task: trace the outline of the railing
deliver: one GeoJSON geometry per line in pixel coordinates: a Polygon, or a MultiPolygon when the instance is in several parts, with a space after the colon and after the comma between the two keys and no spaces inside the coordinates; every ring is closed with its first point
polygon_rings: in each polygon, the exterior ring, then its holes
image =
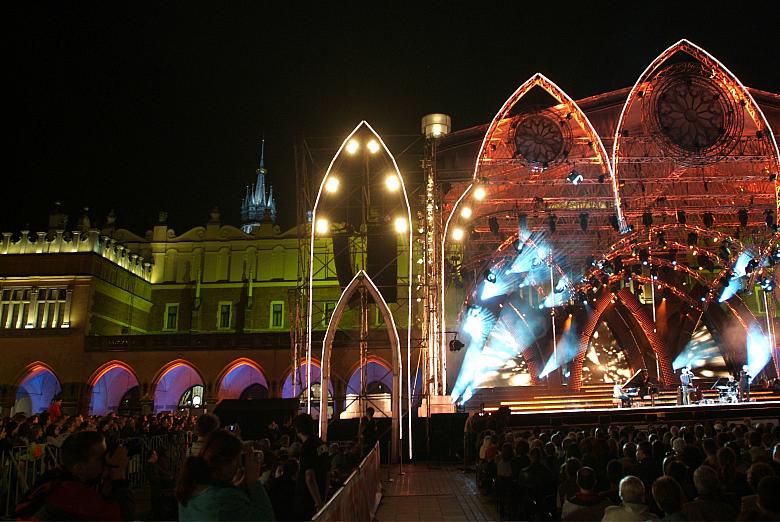
{"type": "Polygon", "coordinates": [[[338,489],[312,519],[314,521],[350,521],[373,520],[381,497],[380,466],[380,447],[378,442],[357,468],[349,476],[342,487],[338,489]]]}
{"type": "MultiPolygon", "coordinates": [[[[60,465],[60,448],[54,445],[33,443],[27,446],[14,447],[8,452],[0,455],[0,519],[5,519],[11,516],[16,505],[44,474],[60,465]]],[[[176,477],[190,447],[184,433],[170,435],[161,435],[142,438],[129,438],[118,441],[127,448],[129,459],[127,473],[127,479],[131,488],[138,489],[145,487],[147,483],[147,464],[153,450],[167,454],[170,473],[176,477]]]]}

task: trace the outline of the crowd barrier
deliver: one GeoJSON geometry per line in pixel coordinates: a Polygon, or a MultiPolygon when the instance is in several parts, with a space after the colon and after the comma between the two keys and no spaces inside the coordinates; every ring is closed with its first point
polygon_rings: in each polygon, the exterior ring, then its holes
{"type": "Polygon", "coordinates": [[[352,472],[342,487],[338,489],[323,507],[314,516],[311,520],[324,522],[335,521],[364,521],[373,519],[381,497],[380,460],[380,448],[378,442],[363,460],[357,469],[352,472]]]}
{"type": "MultiPolygon", "coordinates": [[[[54,445],[33,443],[27,446],[15,447],[4,453],[0,453],[0,520],[12,516],[15,506],[44,473],[60,465],[60,448],[54,445]]],[[[128,448],[129,459],[127,473],[127,478],[131,488],[142,488],[146,484],[147,464],[153,450],[165,454],[171,473],[175,476],[186,455],[189,446],[182,434],[123,439],[118,441],[128,448]]]]}

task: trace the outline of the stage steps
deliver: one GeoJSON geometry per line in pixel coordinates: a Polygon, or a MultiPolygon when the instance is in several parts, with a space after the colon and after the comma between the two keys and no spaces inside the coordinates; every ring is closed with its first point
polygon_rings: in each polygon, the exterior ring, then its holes
{"type": "MultiPolygon", "coordinates": [[[[606,383],[583,385],[579,391],[570,390],[565,387],[554,388],[543,386],[484,388],[476,390],[473,397],[466,403],[466,411],[496,411],[499,407],[506,406],[514,413],[560,410],[582,410],[615,407],[612,395],[612,384],[606,383]]],[[[662,390],[655,398],[655,406],[673,406],[677,404],[677,389],[662,390]]],[[[751,399],[758,402],[780,399],[780,394],[769,390],[753,390],[751,394],[751,399]]],[[[704,389],[701,394],[704,400],[719,403],[718,390],[704,389]]],[[[650,400],[634,401],[634,407],[651,406],[650,400]]]]}

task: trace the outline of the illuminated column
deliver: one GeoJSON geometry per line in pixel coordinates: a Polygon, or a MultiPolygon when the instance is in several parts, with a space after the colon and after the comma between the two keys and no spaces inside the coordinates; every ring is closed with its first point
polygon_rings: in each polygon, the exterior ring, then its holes
{"type": "Polygon", "coordinates": [[[441,215],[437,208],[436,175],[436,150],[438,139],[448,134],[451,128],[451,118],[446,114],[430,114],[423,117],[421,130],[427,139],[424,164],[426,185],[426,192],[423,252],[423,283],[425,290],[424,308],[422,329],[427,353],[423,375],[429,397],[438,395],[443,396],[447,393],[446,370],[446,352],[442,346],[443,340],[439,318],[441,313],[440,286],[444,286],[443,275],[439,261],[441,253],[437,251],[442,240],[440,223],[441,215]]]}

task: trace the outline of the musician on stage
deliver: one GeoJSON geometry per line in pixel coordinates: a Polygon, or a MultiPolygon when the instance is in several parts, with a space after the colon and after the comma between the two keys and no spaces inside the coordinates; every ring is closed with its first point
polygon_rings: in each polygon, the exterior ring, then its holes
{"type": "Polygon", "coordinates": [[[690,393],[693,381],[693,373],[691,370],[690,366],[685,366],[682,370],[680,377],[681,386],[682,390],[682,405],[690,405],[690,393]]]}
{"type": "Polygon", "coordinates": [[[623,392],[623,387],[616,381],[613,387],[613,398],[622,400],[621,401],[622,408],[623,407],[631,408],[631,399],[628,395],[623,392]]]}
{"type": "Polygon", "coordinates": [[[751,376],[748,371],[748,365],[743,365],[742,369],[739,373],[739,379],[738,377],[739,387],[739,399],[741,402],[745,402],[749,401],[750,384],[750,380],[751,376]]]}

